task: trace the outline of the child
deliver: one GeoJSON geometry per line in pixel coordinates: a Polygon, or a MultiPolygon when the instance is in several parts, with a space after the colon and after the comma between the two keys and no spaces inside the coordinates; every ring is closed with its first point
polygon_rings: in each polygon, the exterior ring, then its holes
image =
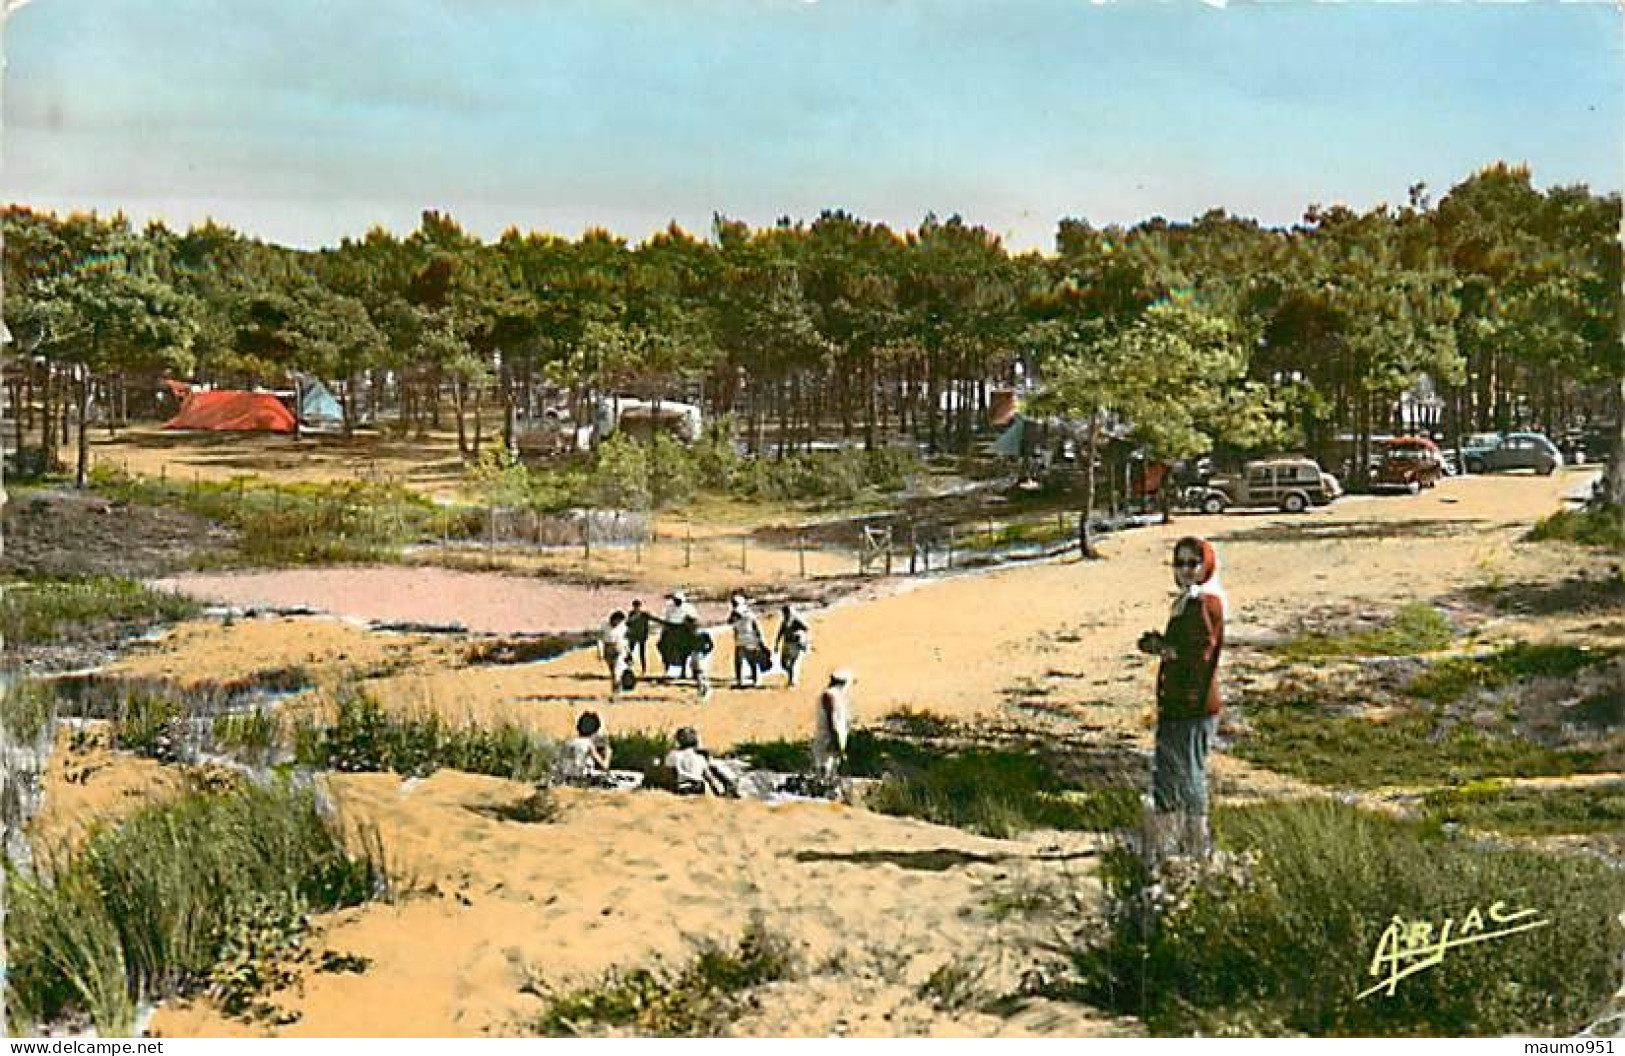
{"type": "Polygon", "coordinates": [[[650,634],[652,619],[651,615],[643,608],[641,599],[634,599],[627,617],[627,638],[629,650],[629,664],[632,657],[637,658],[641,675],[647,675],[647,641],[650,634]]]}
{"type": "Polygon", "coordinates": [[[744,688],[744,671],[749,670],[751,686],[759,684],[760,676],[770,664],[770,657],[764,657],[765,647],[760,625],[744,596],[735,594],[733,598],[728,622],[734,633],[734,656],[735,688],[744,688]]]}
{"type": "Polygon", "coordinates": [[[612,684],[612,699],[619,699],[623,689],[623,677],[630,667],[626,614],[618,610],[612,613],[600,637],[601,655],[609,670],[612,684]]]}
{"type": "Polygon", "coordinates": [[[812,746],[812,754],[815,778],[826,785],[833,784],[837,778],[846,750],[851,721],[850,689],[855,679],[851,671],[840,669],[831,674],[827,688],[820,694],[815,721],[815,734],[812,746]]]}
{"type": "Polygon", "coordinates": [[[575,736],[565,742],[554,768],[554,777],[563,783],[592,785],[602,783],[608,774],[612,750],[603,729],[601,719],[595,712],[586,711],[577,719],[575,736]]]}
{"type": "Polygon", "coordinates": [[[806,654],[810,651],[810,628],[790,604],[785,604],[782,610],[782,619],[776,637],[775,644],[780,654],[780,661],[788,677],[788,684],[791,688],[798,684],[800,667],[806,654]]]}
{"type": "Polygon", "coordinates": [[[710,699],[712,691],[710,676],[711,655],[715,647],[712,635],[700,627],[697,615],[690,615],[686,620],[683,627],[687,641],[691,643],[691,649],[686,662],[696,681],[699,702],[704,703],[710,699]]]}
{"type": "Polygon", "coordinates": [[[725,774],[711,760],[708,753],[701,747],[697,731],[690,727],[683,727],[676,732],[676,748],[667,754],[663,763],[676,774],[675,792],[680,795],[727,795],[731,793],[730,784],[725,774]]]}

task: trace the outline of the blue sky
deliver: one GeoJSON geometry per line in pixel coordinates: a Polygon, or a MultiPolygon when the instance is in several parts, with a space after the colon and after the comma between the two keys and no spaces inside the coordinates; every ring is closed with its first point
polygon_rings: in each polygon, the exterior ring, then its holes
{"type": "Polygon", "coordinates": [[[1495,159],[1530,163],[1540,186],[1576,183],[1617,192],[1625,165],[1625,68],[1620,8],[1604,3],[1236,3],[1221,9],[1192,2],[1037,0],[36,0],[13,12],[4,29],[4,197],[40,208],[117,210],[183,227],[208,215],[274,242],[316,247],[379,224],[406,233],[424,208],[443,209],[486,238],[511,225],[572,236],[599,224],[637,241],[671,221],[704,233],[715,211],[758,225],[838,207],[903,228],[953,212],[1004,234],[1012,248],[1050,249],[1059,217],[1129,224],[1158,214],[1178,221],[1217,206],[1276,225],[1295,222],[1308,204],[1403,202],[1408,185],[1423,180],[1437,193],[1495,159]]]}

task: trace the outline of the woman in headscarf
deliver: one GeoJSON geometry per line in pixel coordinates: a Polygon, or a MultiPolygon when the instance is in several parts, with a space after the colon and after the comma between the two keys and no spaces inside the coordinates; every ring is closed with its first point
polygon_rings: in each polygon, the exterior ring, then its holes
{"type": "Polygon", "coordinates": [[[1153,863],[1171,852],[1206,858],[1210,848],[1207,802],[1207,757],[1221,708],[1217,671],[1224,638],[1226,599],[1219,582],[1217,554],[1206,540],[1190,536],[1177,541],[1173,553],[1173,579],[1179,591],[1164,632],[1147,631],[1137,643],[1141,651],[1160,657],[1157,685],[1157,727],[1152,779],[1154,810],[1148,821],[1148,844],[1153,863]]]}

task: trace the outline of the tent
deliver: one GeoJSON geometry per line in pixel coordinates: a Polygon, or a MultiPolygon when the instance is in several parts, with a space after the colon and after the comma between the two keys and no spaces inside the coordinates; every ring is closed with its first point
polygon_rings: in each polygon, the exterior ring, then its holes
{"type": "Polygon", "coordinates": [[[995,389],[990,392],[988,415],[988,425],[1001,428],[1009,425],[1018,413],[1019,403],[1015,389],[995,389]]]}
{"type": "Polygon", "coordinates": [[[274,394],[242,391],[219,390],[215,391],[193,391],[188,394],[177,413],[163,428],[182,430],[254,431],[294,433],[298,424],[293,414],[274,394]]]}
{"type": "Polygon", "coordinates": [[[299,417],[303,424],[311,426],[340,426],[343,421],[342,407],[333,395],[319,379],[301,375],[296,377],[298,397],[299,417]]]}

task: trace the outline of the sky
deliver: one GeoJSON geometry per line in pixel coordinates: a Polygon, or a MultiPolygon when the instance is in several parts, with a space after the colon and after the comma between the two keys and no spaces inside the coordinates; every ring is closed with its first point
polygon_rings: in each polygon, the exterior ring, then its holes
{"type": "Polygon", "coordinates": [[[672,222],[703,235],[717,212],[759,227],[836,208],[901,229],[953,213],[1002,234],[1011,249],[1050,251],[1061,217],[1129,225],[1155,216],[1184,221],[1216,207],[1278,226],[1296,222],[1310,204],[1400,204],[1418,181],[1437,195],[1497,159],[1530,164],[1539,187],[1583,183],[1600,192],[1620,191],[1625,160],[1625,18],[1616,4],[1532,0],[1526,3],[1204,3],[1161,0],[33,0],[12,10],[4,25],[3,144],[0,196],[56,212],[92,208],[185,227],[210,217],[265,240],[312,249],[380,225],[405,235],[433,208],[489,239],[511,226],[572,237],[599,225],[637,242],[672,222]]]}

